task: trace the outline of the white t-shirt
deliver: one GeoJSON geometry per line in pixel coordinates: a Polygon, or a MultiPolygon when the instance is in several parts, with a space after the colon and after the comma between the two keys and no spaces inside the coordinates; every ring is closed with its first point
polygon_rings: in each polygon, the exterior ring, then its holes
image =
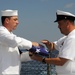
{"type": "MultiPolygon", "coordinates": [[[[0,75],[7,75],[5,74],[12,75],[10,74],[15,75],[21,74],[20,73],[20,54],[18,48],[19,46],[19,48],[30,49],[32,46],[32,42],[23,38],[19,37],[18,37],[12,33],[9,32],[4,26],[0,26],[0,75]]],[[[27,56],[26,55],[26,60],[28,57],[28,59],[31,57],[27,56]]]]}
{"type": "Polygon", "coordinates": [[[67,35],[69,36],[64,36],[64,37],[53,43],[55,43],[55,47],[58,51],[59,50],[58,58],[59,57],[60,57],[64,58],[69,59],[63,66],[56,66],[56,70],[58,74],[69,74],[70,75],[74,73],[75,75],[75,30],[74,30],[67,35]]]}

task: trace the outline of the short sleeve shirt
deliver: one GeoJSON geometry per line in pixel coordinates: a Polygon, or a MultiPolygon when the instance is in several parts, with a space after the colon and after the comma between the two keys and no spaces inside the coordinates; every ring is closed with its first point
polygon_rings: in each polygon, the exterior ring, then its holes
{"type": "Polygon", "coordinates": [[[61,73],[66,73],[70,74],[71,73],[75,73],[75,66],[74,68],[75,62],[75,30],[74,30],[68,34],[69,35],[62,38],[55,42],[55,48],[59,50],[59,52],[58,57],[65,58],[65,59],[69,59],[68,63],[67,61],[63,66],[56,66],[56,69],[57,73],[63,74],[61,73]]]}

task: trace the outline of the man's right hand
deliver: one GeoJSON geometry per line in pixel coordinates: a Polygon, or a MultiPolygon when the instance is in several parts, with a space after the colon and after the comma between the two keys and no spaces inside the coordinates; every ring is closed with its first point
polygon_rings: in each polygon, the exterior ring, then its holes
{"type": "Polygon", "coordinates": [[[54,48],[54,43],[50,42],[47,40],[42,40],[41,42],[46,45],[46,46],[49,50],[53,50],[54,48]]]}

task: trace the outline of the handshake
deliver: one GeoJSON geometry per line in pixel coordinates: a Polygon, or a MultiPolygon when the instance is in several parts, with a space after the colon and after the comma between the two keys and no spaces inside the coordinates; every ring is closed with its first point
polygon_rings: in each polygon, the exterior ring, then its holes
{"type": "Polygon", "coordinates": [[[46,48],[42,46],[38,47],[32,46],[32,48],[28,50],[31,52],[35,54],[36,54],[43,56],[49,56],[49,53],[47,49],[44,49],[46,48]]]}

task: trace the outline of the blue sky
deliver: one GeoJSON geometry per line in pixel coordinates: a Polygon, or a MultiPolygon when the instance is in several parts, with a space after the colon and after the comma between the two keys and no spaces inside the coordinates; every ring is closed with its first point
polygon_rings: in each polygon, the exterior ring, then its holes
{"type": "MultiPolygon", "coordinates": [[[[54,41],[57,40],[62,36],[63,36],[60,32],[58,28],[58,24],[56,23],[54,23],[54,21],[56,18],[56,12],[59,8],[59,10],[68,11],[74,14],[75,14],[75,0],[0,0],[0,10],[11,9],[15,9],[19,11],[19,24],[17,28],[14,32],[15,34],[21,37],[25,38],[29,40],[39,42],[39,44],[41,40],[46,39],[50,41],[54,41]]],[[[1,21],[0,24],[1,26],[1,21]]]]}

